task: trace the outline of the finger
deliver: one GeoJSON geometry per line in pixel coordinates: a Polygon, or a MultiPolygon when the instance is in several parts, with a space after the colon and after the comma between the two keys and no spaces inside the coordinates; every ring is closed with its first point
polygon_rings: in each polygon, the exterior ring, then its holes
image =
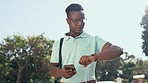
{"type": "Polygon", "coordinates": [[[64,73],[68,73],[69,71],[70,70],[63,69],[62,72],[64,73]]]}
{"type": "Polygon", "coordinates": [[[94,57],[93,56],[89,56],[88,58],[87,56],[86,64],[90,64],[94,61],[94,57]]]}
{"type": "Polygon", "coordinates": [[[82,56],[79,61],[80,64],[82,64],[83,58],[85,56],[82,56]]]}
{"type": "Polygon", "coordinates": [[[81,64],[85,64],[85,61],[86,57],[84,56],[81,61],[81,64]]]}
{"type": "Polygon", "coordinates": [[[83,60],[82,64],[84,65],[88,65],[90,62],[89,56],[86,56],[83,60]]]}
{"type": "Polygon", "coordinates": [[[76,74],[76,71],[68,71],[70,72],[66,73],[64,77],[67,79],[70,78],[76,74]]]}
{"type": "Polygon", "coordinates": [[[70,70],[66,70],[64,69],[62,73],[63,73],[63,77],[65,78],[69,78],[70,76],[70,70]]]}
{"type": "Polygon", "coordinates": [[[83,67],[86,67],[93,62],[92,57],[88,56],[85,58],[85,60],[83,64],[82,62],[83,67]]]}
{"type": "Polygon", "coordinates": [[[82,65],[86,63],[86,56],[82,56],[79,63],[82,65]]]}
{"type": "Polygon", "coordinates": [[[69,70],[62,69],[62,75],[63,77],[67,77],[67,75],[69,72],[69,70]]]}

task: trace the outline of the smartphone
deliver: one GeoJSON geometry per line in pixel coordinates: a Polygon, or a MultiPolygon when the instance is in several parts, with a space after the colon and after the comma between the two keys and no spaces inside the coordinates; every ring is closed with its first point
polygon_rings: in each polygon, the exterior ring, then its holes
{"type": "Polygon", "coordinates": [[[67,64],[69,65],[64,65],[64,69],[67,70],[73,69],[72,70],[72,71],[76,70],[74,64],[67,64]]]}

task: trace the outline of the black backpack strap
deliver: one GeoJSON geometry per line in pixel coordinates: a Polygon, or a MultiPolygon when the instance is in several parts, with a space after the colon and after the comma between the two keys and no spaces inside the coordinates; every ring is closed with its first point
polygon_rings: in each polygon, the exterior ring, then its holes
{"type": "MultiPolygon", "coordinates": [[[[59,67],[61,70],[62,66],[62,49],[63,39],[65,38],[61,38],[60,40],[60,44],[59,47],[60,45],[59,52],[59,67]]],[[[62,83],[60,81],[61,77],[60,77],[56,79],[55,78],[54,83],[62,83]]]]}
{"type": "Polygon", "coordinates": [[[60,40],[60,44],[59,53],[59,67],[61,70],[62,66],[62,52],[61,54],[62,50],[63,39],[65,38],[61,38],[60,40]]]}

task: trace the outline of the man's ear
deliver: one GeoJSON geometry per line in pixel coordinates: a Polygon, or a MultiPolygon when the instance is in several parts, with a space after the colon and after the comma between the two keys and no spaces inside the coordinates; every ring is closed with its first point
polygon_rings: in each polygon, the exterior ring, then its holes
{"type": "Polygon", "coordinates": [[[70,20],[67,18],[66,20],[68,24],[70,24],[70,20]]]}

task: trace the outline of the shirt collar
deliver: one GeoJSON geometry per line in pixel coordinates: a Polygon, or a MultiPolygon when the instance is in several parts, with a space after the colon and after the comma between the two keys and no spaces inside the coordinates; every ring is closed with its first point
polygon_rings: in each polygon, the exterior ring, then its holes
{"type": "Polygon", "coordinates": [[[65,34],[64,38],[66,39],[64,40],[68,40],[67,41],[72,38],[75,39],[82,38],[84,38],[90,35],[84,32],[83,31],[80,35],[75,38],[71,37],[73,36],[68,36],[65,34]]]}

